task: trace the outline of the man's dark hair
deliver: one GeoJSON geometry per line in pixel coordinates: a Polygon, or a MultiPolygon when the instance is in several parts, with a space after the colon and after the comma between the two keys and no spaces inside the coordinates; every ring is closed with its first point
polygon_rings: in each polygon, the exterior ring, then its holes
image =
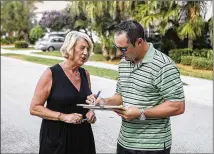
{"type": "Polygon", "coordinates": [[[137,21],[131,20],[127,21],[125,21],[116,26],[115,30],[115,34],[119,35],[125,32],[127,35],[127,37],[129,41],[133,46],[138,38],[143,38],[141,39],[145,40],[144,31],[144,29],[141,24],[140,25],[137,21]]]}

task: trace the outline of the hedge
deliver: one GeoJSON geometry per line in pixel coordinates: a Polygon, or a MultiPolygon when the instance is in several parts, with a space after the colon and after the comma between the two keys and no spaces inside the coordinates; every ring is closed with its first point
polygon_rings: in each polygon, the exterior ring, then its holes
{"type": "Polygon", "coordinates": [[[192,61],[192,59],[195,57],[191,56],[181,56],[181,62],[180,63],[184,65],[191,65],[192,61]]]}
{"type": "Polygon", "coordinates": [[[15,48],[28,48],[28,43],[25,41],[16,41],[15,44],[15,48]]]}
{"type": "Polygon", "coordinates": [[[175,63],[180,63],[181,61],[181,56],[191,56],[192,54],[192,50],[187,48],[183,48],[185,49],[174,49],[169,51],[169,57],[173,58],[171,59],[174,60],[175,63]]]}
{"type": "Polygon", "coordinates": [[[198,69],[209,70],[213,70],[213,61],[211,60],[207,60],[209,59],[198,57],[196,57],[192,59],[192,64],[191,64],[193,69],[198,69]]]}
{"type": "Polygon", "coordinates": [[[201,50],[197,49],[192,50],[187,48],[186,48],[184,49],[174,49],[169,51],[169,57],[173,58],[171,59],[173,60],[177,63],[180,63],[181,61],[181,56],[190,56],[201,57],[206,58],[212,60],[213,58],[213,51],[210,49],[199,49],[201,50]]]}
{"type": "Polygon", "coordinates": [[[100,43],[95,43],[94,46],[93,52],[96,54],[102,54],[102,48],[100,43]]]}

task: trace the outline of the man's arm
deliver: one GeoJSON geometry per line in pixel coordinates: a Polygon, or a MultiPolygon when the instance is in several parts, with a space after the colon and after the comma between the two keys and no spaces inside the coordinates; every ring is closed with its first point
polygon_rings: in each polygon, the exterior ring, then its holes
{"type": "MultiPolygon", "coordinates": [[[[111,97],[107,98],[104,98],[104,104],[109,105],[121,105],[122,103],[122,96],[119,94],[117,93],[111,97]]],[[[98,99],[97,101],[99,101],[98,99]]]]}
{"type": "Polygon", "coordinates": [[[183,102],[177,102],[165,101],[165,102],[161,104],[154,107],[150,108],[144,110],[144,115],[148,118],[165,118],[167,117],[179,115],[184,113],[185,109],[185,104],[184,100],[183,102]]]}
{"type": "MultiPolygon", "coordinates": [[[[166,118],[171,116],[175,116],[181,114],[183,114],[185,110],[185,103],[183,102],[175,102],[165,101],[165,102],[161,104],[151,108],[145,109],[144,112],[143,112],[146,118],[166,118]]],[[[140,117],[142,113],[142,111],[138,108],[135,106],[131,105],[126,107],[125,110],[121,110],[115,109],[114,111],[119,115],[127,120],[132,120],[140,117]]]]}

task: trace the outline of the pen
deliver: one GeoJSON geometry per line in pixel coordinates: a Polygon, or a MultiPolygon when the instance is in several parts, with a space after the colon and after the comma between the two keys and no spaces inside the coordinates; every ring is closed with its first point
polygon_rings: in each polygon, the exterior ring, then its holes
{"type": "MultiPolygon", "coordinates": [[[[101,90],[99,90],[95,97],[97,99],[99,96],[101,92],[101,90]]],[[[94,101],[92,101],[92,104],[94,104],[94,101]]]]}

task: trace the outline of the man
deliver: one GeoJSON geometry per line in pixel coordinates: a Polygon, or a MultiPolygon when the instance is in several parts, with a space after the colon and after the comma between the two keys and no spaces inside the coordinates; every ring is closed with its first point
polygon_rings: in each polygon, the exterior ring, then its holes
{"type": "Polygon", "coordinates": [[[124,57],[119,64],[119,76],[116,90],[116,94],[109,98],[98,98],[96,101],[94,95],[88,96],[86,102],[90,103],[94,100],[96,104],[119,105],[126,106],[124,111],[122,110],[115,110],[116,113],[122,117],[122,124],[118,138],[117,153],[120,154],[147,154],[148,152],[151,154],[166,154],[170,153],[171,145],[171,134],[170,117],[184,113],[185,108],[184,97],[183,84],[180,78],[180,74],[174,62],[167,56],[161,52],[155,49],[151,43],[147,43],[145,40],[143,27],[137,21],[125,21],[117,26],[114,37],[115,45],[119,51],[120,50],[124,57]]]}

